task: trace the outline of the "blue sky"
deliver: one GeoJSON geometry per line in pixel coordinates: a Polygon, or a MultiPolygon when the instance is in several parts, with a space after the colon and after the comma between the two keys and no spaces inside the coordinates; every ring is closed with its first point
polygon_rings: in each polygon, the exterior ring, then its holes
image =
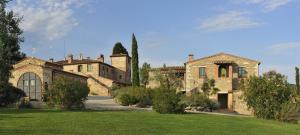
{"type": "Polygon", "coordinates": [[[294,67],[299,66],[300,56],[300,0],[294,0],[188,0],[184,1],[176,0],[153,0],[149,1],[143,0],[27,0],[16,0],[10,4],[9,8],[25,18],[20,26],[24,29],[25,42],[21,45],[22,50],[28,55],[38,57],[46,60],[53,57],[56,60],[63,59],[64,55],[72,53],[77,57],[81,52],[85,56],[96,57],[101,54],[106,55],[106,61],[110,63],[109,59],[113,46],[117,42],[121,42],[130,52],[131,48],[131,36],[134,31],[139,44],[139,54],[141,63],[146,62],[150,63],[153,67],[161,66],[165,63],[168,65],[183,65],[187,58],[188,54],[192,53],[197,58],[221,52],[225,52],[250,58],[261,61],[260,71],[263,72],[274,69],[284,74],[288,75],[290,82],[294,82],[294,67]]]}

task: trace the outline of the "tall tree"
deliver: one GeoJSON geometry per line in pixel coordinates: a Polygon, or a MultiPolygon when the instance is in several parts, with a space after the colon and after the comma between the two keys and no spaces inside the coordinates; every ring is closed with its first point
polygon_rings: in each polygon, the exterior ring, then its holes
{"type": "Polygon", "coordinates": [[[299,68],[297,67],[295,67],[296,73],[296,78],[295,76],[296,82],[296,89],[298,94],[300,94],[300,87],[299,76],[300,78],[299,73],[299,68]]]}
{"type": "Polygon", "coordinates": [[[25,56],[25,54],[21,53],[20,50],[20,43],[23,42],[23,37],[21,37],[22,31],[19,27],[19,25],[22,19],[16,16],[13,11],[6,12],[5,7],[6,9],[6,5],[8,2],[8,0],[0,0],[0,65],[1,63],[0,70],[0,86],[8,84],[9,79],[11,74],[10,71],[13,67],[12,68],[13,64],[14,64],[25,56]]]}
{"type": "Polygon", "coordinates": [[[148,84],[149,80],[149,71],[151,68],[150,64],[146,63],[145,62],[140,70],[140,80],[142,85],[145,86],[148,84]]]}
{"type": "Polygon", "coordinates": [[[127,54],[128,56],[128,51],[126,49],[122,44],[121,42],[118,42],[114,45],[113,52],[112,54],[114,55],[115,54],[127,54]]]}
{"type": "Polygon", "coordinates": [[[132,85],[135,86],[140,86],[139,71],[139,65],[138,50],[138,46],[137,41],[133,32],[132,39],[132,85]]]}
{"type": "Polygon", "coordinates": [[[25,54],[24,54],[19,51],[20,49],[20,43],[23,42],[23,38],[21,37],[22,31],[19,27],[19,23],[21,22],[21,18],[17,17],[12,11],[7,12],[5,9],[7,4],[9,0],[0,0],[0,66],[0,106],[3,106],[8,103],[16,101],[15,98],[11,98],[13,97],[17,97],[16,94],[16,88],[12,87],[10,83],[9,84],[9,79],[11,76],[11,71],[13,68],[13,64],[14,64],[25,56],[25,54]]]}

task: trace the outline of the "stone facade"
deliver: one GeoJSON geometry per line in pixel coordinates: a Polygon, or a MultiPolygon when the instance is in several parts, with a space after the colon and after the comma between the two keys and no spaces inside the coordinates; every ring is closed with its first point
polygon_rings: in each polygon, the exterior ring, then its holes
{"type": "Polygon", "coordinates": [[[18,87],[23,90],[24,90],[26,94],[30,99],[37,100],[41,100],[45,84],[49,85],[50,86],[55,79],[59,77],[67,77],[72,79],[81,81],[83,83],[87,83],[87,77],[63,71],[63,67],[59,65],[32,57],[28,57],[14,65],[14,69],[12,71],[12,76],[9,81],[13,86],[18,87]],[[33,96],[29,95],[34,95],[34,98],[33,96]]]}
{"type": "Polygon", "coordinates": [[[88,58],[84,59],[82,55],[77,59],[73,59],[73,55],[69,55],[65,60],[54,62],[62,66],[64,71],[88,77],[88,85],[90,89],[90,94],[95,95],[108,96],[110,95],[109,90],[109,88],[115,85],[122,85],[120,86],[129,85],[131,82],[131,58],[127,55],[121,54],[117,54],[119,55],[112,55],[111,58],[111,62],[112,64],[110,65],[104,62],[104,57],[102,54],[99,58],[95,59],[88,58]]]}
{"type": "MultiPolygon", "coordinates": [[[[220,91],[216,95],[212,95],[211,98],[216,100],[220,103],[222,108],[237,112],[243,114],[251,114],[251,111],[248,110],[245,104],[240,97],[241,93],[239,89],[240,79],[251,76],[259,76],[259,68],[260,62],[253,60],[233,55],[224,53],[220,53],[215,55],[193,60],[193,55],[190,55],[188,60],[185,64],[184,84],[185,86],[184,90],[188,95],[194,90],[202,91],[200,90],[204,82],[211,79],[215,80],[215,85],[220,91]]],[[[155,82],[149,82],[150,87],[156,87],[160,85],[155,82]]],[[[155,74],[151,72],[148,74],[155,74]]]]}

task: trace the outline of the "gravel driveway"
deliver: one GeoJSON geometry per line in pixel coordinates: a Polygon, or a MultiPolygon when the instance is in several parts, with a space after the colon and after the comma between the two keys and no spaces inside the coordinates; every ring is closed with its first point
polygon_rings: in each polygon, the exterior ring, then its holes
{"type": "Polygon", "coordinates": [[[149,108],[138,108],[131,106],[122,106],[116,103],[112,97],[104,96],[89,96],[87,101],[85,102],[85,106],[87,109],[96,110],[143,110],[150,111],[153,109],[149,108]]]}

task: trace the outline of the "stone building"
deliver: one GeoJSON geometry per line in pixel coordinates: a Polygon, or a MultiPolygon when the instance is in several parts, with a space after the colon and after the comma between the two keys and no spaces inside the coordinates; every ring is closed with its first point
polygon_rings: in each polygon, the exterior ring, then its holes
{"type": "MultiPolygon", "coordinates": [[[[188,61],[185,64],[185,70],[183,79],[184,81],[184,88],[183,92],[190,94],[193,90],[197,90],[201,91],[201,88],[204,82],[214,78],[216,87],[220,90],[217,94],[211,96],[211,98],[219,102],[222,109],[226,109],[237,112],[241,114],[251,114],[244,102],[240,98],[241,92],[239,89],[240,79],[251,76],[259,76],[259,68],[260,62],[246,58],[229,54],[223,53],[219,53],[214,55],[197,59],[193,59],[193,55],[189,55],[188,61]]],[[[156,82],[150,82],[148,87],[155,87],[160,85],[156,82]]],[[[153,69],[149,74],[151,79],[153,77],[153,69]]]]}
{"type": "Polygon", "coordinates": [[[75,80],[77,80],[83,83],[87,84],[87,77],[81,75],[75,74],[69,72],[63,71],[63,67],[60,65],[56,64],[52,62],[42,60],[32,57],[27,57],[22,60],[13,66],[14,69],[12,71],[12,76],[9,81],[12,85],[21,89],[25,92],[27,97],[31,100],[41,101],[44,88],[44,86],[49,85],[51,85],[53,81],[59,77],[66,77],[75,80]]]}
{"type": "Polygon", "coordinates": [[[111,65],[105,63],[103,54],[102,56],[101,54],[97,59],[91,59],[90,57],[84,58],[83,59],[83,55],[80,55],[78,59],[74,59],[73,55],[68,55],[65,60],[62,60],[54,63],[62,66],[64,71],[88,77],[88,78],[87,82],[90,89],[90,94],[95,95],[108,96],[110,95],[109,90],[109,88],[115,85],[122,86],[129,85],[131,82],[131,58],[126,54],[115,54],[110,56],[111,60],[111,65]]]}

